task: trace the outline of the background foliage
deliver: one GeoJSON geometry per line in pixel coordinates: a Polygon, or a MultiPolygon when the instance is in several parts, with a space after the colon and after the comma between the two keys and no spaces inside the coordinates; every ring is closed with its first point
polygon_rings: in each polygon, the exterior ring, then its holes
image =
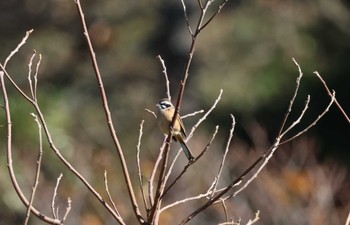
{"type": "MultiPolygon", "coordinates": [[[[350,112],[350,63],[350,23],[349,2],[339,0],[285,1],[258,0],[254,1],[237,1],[231,0],[200,37],[182,109],[182,114],[209,107],[222,88],[224,93],[221,103],[190,143],[192,150],[200,149],[215,125],[221,126],[220,139],[225,140],[230,124],[229,112],[236,116],[237,123],[227,178],[238,174],[265,150],[276,133],[289,101],[298,71],[291,60],[292,56],[300,63],[305,75],[301,88],[302,96],[297,100],[302,108],[306,94],[311,94],[310,108],[305,120],[316,117],[327,103],[328,98],[321,84],[311,72],[317,70],[336,91],[337,97],[346,112],[350,112]]],[[[120,169],[108,135],[97,87],[74,2],[69,0],[14,0],[0,2],[0,21],[8,21],[0,24],[0,55],[2,62],[29,29],[35,29],[29,41],[9,64],[7,69],[22,87],[27,85],[27,64],[34,48],[43,55],[39,77],[39,99],[55,141],[62,151],[97,188],[100,192],[104,192],[103,171],[107,170],[116,201],[125,202],[122,213],[127,214],[130,206],[123,193],[123,180],[118,176],[120,169]]],[[[144,111],[145,107],[155,110],[154,104],[165,95],[165,87],[160,64],[156,58],[159,53],[165,59],[175,95],[188,52],[190,40],[179,1],[129,1],[111,0],[97,1],[87,0],[82,2],[108,95],[117,129],[131,166],[135,160],[135,148],[140,120],[145,118],[145,139],[143,145],[143,165],[146,175],[150,170],[153,157],[158,151],[162,136],[157,129],[153,117],[144,111]]],[[[349,126],[336,108],[332,108],[328,115],[310,132],[281,150],[259,179],[240,197],[233,200],[229,210],[235,218],[250,219],[258,208],[261,212],[261,224],[343,224],[350,205],[349,186],[349,126]],[[320,206],[317,196],[323,196],[328,204],[320,206]],[[327,187],[327,191],[319,193],[321,187],[327,187]],[[303,214],[306,221],[300,221],[303,214]]],[[[40,209],[48,207],[55,181],[61,172],[65,175],[59,193],[63,205],[69,195],[73,201],[73,211],[69,217],[68,224],[110,224],[111,219],[87,191],[56,158],[53,153],[46,148],[43,161],[44,165],[40,185],[41,200],[36,202],[40,209]]],[[[14,126],[14,147],[16,171],[20,177],[20,181],[29,193],[34,173],[37,150],[37,135],[35,123],[29,113],[33,110],[12,90],[11,102],[14,126]]],[[[7,174],[5,151],[2,150],[0,173],[0,224],[18,224],[24,221],[25,211],[12,188],[7,174]]],[[[215,213],[218,208],[198,219],[197,223],[212,224],[223,219],[215,213]]],[[[177,194],[185,195],[201,185],[192,183],[189,176],[187,182],[181,183],[177,194]]],[[[198,16],[193,3],[187,2],[190,19],[198,16]]],[[[176,214],[176,209],[163,218],[164,224],[170,224],[176,214]]],[[[193,170],[191,175],[201,178],[204,185],[208,175],[193,170]]],[[[3,125],[0,129],[1,135],[1,149],[4,149],[5,129],[3,125]]],[[[193,119],[185,119],[188,129],[193,123],[193,119]]],[[[209,160],[202,163],[208,167],[215,166],[209,160]]],[[[220,160],[212,151],[211,159],[220,160]]],[[[41,222],[32,218],[33,225],[41,222]]],[[[217,142],[217,151],[223,147],[217,142]]],[[[136,167],[130,166],[131,170],[136,172],[136,167]]],[[[3,111],[0,117],[5,122],[3,111]]]]}

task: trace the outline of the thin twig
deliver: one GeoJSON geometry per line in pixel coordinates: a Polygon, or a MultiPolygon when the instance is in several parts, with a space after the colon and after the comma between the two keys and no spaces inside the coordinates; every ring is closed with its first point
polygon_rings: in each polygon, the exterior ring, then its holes
{"type": "Polygon", "coordinates": [[[28,80],[31,92],[32,99],[35,99],[34,95],[34,91],[31,78],[32,70],[32,64],[34,57],[35,59],[36,54],[36,50],[34,48],[33,53],[29,61],[28,66],[28,80]]]}
{"type": "Polygon", "coordinates": [[[282,137],[298,124],[299,124],[305,113],[307,111],[310,100],[310,95],[308,95],[306,102],[305,100],[305,104],[304,108],[301,113],[297,120],[296,120],[280,135],[282,137]]]}
{"type": "Polygon", "coordinates": [[[220,89],[220,92],[218,96],[210,108],[198,121],[192,128],[186,140],[187,141],[191,136],[192,138],[192,136],[194,132],[205,119],[206,121],[206,119],[210,113],[214,110],[221,99],[221,97],[223,93],[223,89],[220,89]]]}
{"type": "Polygon", "coordinates": [[[214,183],[212,194],[211,196],[212,198],[217,188],[219,182],[226,158],[226,157],[228,153],[229,149],[232,139],[235,126],[235,117],[231,114],[232,121],[231,128],[230,130],[228,139],[226,143],[226,146],[219,169],[219,170],[215,178],[215,185],[214,183]]]}
{"type": "Polygon", "coordinates": [[[37,79],[40,66],[41,62],[42,56],[43,55],[39,54],[39,59],[36,65],[36,69],[33,77],[34,81],[34,85],[33,87],[32,78],[32,64],[34,57],[35,59],[36,54],[36,50],[32,50],[34,51],[28,65],[28,80],[31,92],[32,98],[35,101],[37,101],[37,79]]]}
{"type": "Polygon", "coordinates": [[[285,114],[282,124],[278,133],[278,137],[279,136],[281,135],[283,130],[284,130],[285,125],[291,111],[295,100],[299,89],[300,83],[301,77],[302,79],[303,74],[299,65],[295,59],[293,57],[293,61],[297,67],[299,72],[299,75],[296,80],[296,86],[293,97],[292,98],[290,101],[290,103],[287,112],[285,114]]]}
{"type": "Polygon", "coordinates": [[[140,189],[142,195],[144,206],[147,212],[149,211],[149,207],[146,199],[145,192],[143,186],[143,178],[141,173],[140,156],[140,151],[141,141],[143,133],[143,128],[144,120],[142,120],[140,124],[139,135],[139,136],[136,148],[137,152],[136,160],[138,172],[139,181],[140,189]]]}
{"type": "Polygon", "coordinates": [[[155,112],[151,110],[146,108],[145,111],[149,112],[151,114],[156,118],[157,118],[157,116],[155,112]]]}
{"type": "Polygon", "coordinates": [[[56,213],[55,208],[55,201],[57,194],[58,187],[61,179],[63,177],[62,172],[59,177],[57,179],[56,186],[55,186],[53,195],[51,205],[52,212],[53,216],[55,219],[59,219],[58,212],[58,208],[56,213]]]}
{"type": "Polygon", "coordinates": [[[34,94],[33,98],[37,101],[37,89],[38,75],[40,64],[41,64],[42,56],[43,55],[39,54],[39,59],[36,66],[36,70],[34,76],[34,94]]]}
{"type": "Polygon", "coordinates": [[[251,225],[258,221],[260,218],[259,216],[260,212],[258,209],[256,213],[255,212],[255,217],[252,221],[251,218],[246,225],[251,225]]]}
{"type": "Polygon", "coordinates": [[[165,144],[166,138],[165,136],[163,142],[163,143],[161,147],[156,161],[154,165],[152,170],[151,175],[149,178],[149,189],[148,187],[149,195],[149,199],[152,206],[154,203],[154,191],[153,193],[154,188],[153,186],[155,177],[157,170],[162,158],[165,144]]]}
{"type": "Polygon", "coordinates": [[[219,6],[217,10],[215,12],[207,21],[204,25],[200,27],[200,30],[203,30],[214,18],[217,14],[221,12],[222,9],[228,1],[229,0],[224,0],[219,6]]]}
{"type": "MultiPolygon", "coordinates": [[[[313,73],[320,79],[324,86],[329,96],[332,96],[333,94],[328,87],[326,83],[319,73],[316,71],[313,73]]],[[[347,115],[345,111],[339,103],[335,97],[335,103],[348,122],[350,125],[350,119],[348,115],[347,115]]]]}
{"type": "Polygon", "coordinates": [[[38,127],[39,145],[39,150],[37,162],[35,180],[32,189],[31,197],[30,198],[26,216],[25,223],[23,224],[27,225],[29,221],[30,214],[30,210],[33,203],[36,192],[37,187],[39,183],[39,181],[41,166],[43,150],[42,147],[42,140],[41,125],[39,121],[37,116],[33,113],[31,115],[33,116],[36,123],[38,127]]]}
{"type": "Polygon", "coordinates": [[[162,73],[163,72],[165,78],[166,84],[166,91],[167,89],[166,93],[167,97],[169,100],[170,102],[171,100],[170,85],[169,79],[168,78],[167,69],[164,61],[160,55],[157,56],[157,57],[161,63],[163,69],[162,73]]]}
{"type": "Polygon", "coordinates": [[[298,137],[304,133],[317,124],[317,123],[329,110],[332,104],[334,103],[335,99],[335,93],[333,90],[333,95],[331,96],[331,100],[327,107],[325,109],[311,124],[301,131],[297,133],[297,134],[290,138],[281,142],[280,145],[284,144],[291,141],[292,140],[298,137]]]}
{"type": "Polygon", "coordinates": [[[109,129],[111,135],[119,157],[122,167],[124,177],[129,195],[133,210],[135,215],[140,223],[144,223],[144,219],[140,213],[138,204],[135,195],[127,165],[122,148],[121,146],[114,127],[112,118],[104,86],[97,61],[95,52],[91,41],[89,35],[81,4],[80,5],[80,0],[75,0],[76,4],[80,17],[82,26],[89,50],[93,66],[100,91],[101,98],[102,100],[106,118],[109,129]]]}
{"type": "Polygon", "coordinates": [[[212,187],[210,187],[206,193],[191,197],[180,200],[163,207],[164,208],[160,209],[159,213],[161,213],[168,209],[178,205],[181,204],[187,203],[187,202],[200,199],[208,197],[211,193],[211,191],[212,187]]]}
{"type": "Polygon", "coordinates": [[[202,110],[194,111],[196,112],[191,113],[181,116],[181,120],[182,119],[189,117],[192,117],[198,114],[200,114],[204,112],[203,108],[202,110]]]}
{"type": "Polygon", "coordinates": [[[226,222],[229,222],[228,214],[226,205],[224,200],[222,198],[221,201],[223,208],[226,220],[226,222]]]}
{"type": "Polygon", "coordinates": [[[66,219],[71,209],[71,204],[72,202],[70,198],[68,198],[67,202],[67,206],[66,211],[63,217],[62,222],[62,223],[65,222],[66,219]]]}
{"type": "Polygon", "coordinates": [[[116,206],[115,202],[114,202],[109,190],[108,179],[107,172],[105,169],[104,173],[104,177],[105,189],[107,194],[110,201],[113,206],[115,213],[119,216],[120,220],[123,220],[116,206]]]}
{"type": "Polygon", "coordinates": [[[17,46],[8,56],[5,61],[3,65],[3,66],[5,69],[7,64],[14,54],[16,54],[19,50],[26,42],[29,37],[29,36],[34,30],[32,29],[28,31],[27,31],[25,36],[22,40],[17,46]]]}
{"type": "Polygon", "coordinates": [[[189,20],[187,13],[186,4],[185,6],[184,0],[181,0],[182,5],[185,19],[186,21],[187,27],[191,36],[193,36],[193,32],[190,25],[189,20]]]}

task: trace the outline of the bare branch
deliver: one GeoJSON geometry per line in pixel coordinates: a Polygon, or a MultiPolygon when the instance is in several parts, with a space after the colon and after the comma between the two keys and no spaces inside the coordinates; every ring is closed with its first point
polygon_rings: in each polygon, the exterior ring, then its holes
{"type": "Polygon", "coordinates": [[[9,55],[6,59],[3,65],[3,66],[5,69],[7,64],[14,54],[16,54],[19,50],[26,42],[29,37],[29,36],[34,30],[32,29],[28,31],[27,31],[25,36],[22,40],[17,46],[9,55]]]}
{"type": "Polygon", "coordinates": [[[82,8],[79,0],[75,1],[80,17],[82,26],[87,43],[89,50],[93,66],[100,91],[101,98],[102,100],[106,118],[109,129],[111,135],[122,165],[123,173],[127,188],[130,197],[131,205],[132,203],[134,213],[140,223],[144,223],[144,219],[140,213],[137,201],[135,195],[127,165],[122,148],[121,146],[114,127],[112,118],[104,86],[97,61],[93,46],[90,39],[82,8]]]}
{"type": "Polygon", "coordinates": [[[39,183],[40,172],[41,168],[42,156],[43,152],[42,145],[42,140],[41,125],[39,121],[37,116],[33,113],[31,114],[34,118],[35,122],[36,122],[38,127],[39,145],[39,150],[37,162],[35,179],[34,182],[32,189],[32,193],[30,198],[28,207],[27,208],[27,212],[25,222],[24,224],[27,225],[29,221],[30,214],[30,210],[32,206],[36,192],[37,187],[39,183]]]}
{"type": "MultiPolygon", "coordinates": [[[[319,73],[316,71],[313,73],[320,79],[324,86],[328,94],[328,95],[332,97],[333,95],[333,94],[328,87],[326,83],[319,73]]],[[[338,102],[336,98],[334,99],[335,103],[348,122],[350,125],[350,119],[348,115],[346,113],[342,107],[338,102]]]]}
{"type": "Polygon", "coordinates": [[[317,123],[329,110],[329,109],[335,100],[335,93],[333,90],[333,94],[330,102],[323,112],[307,127],[303,130],[297,133],[297,134],[290,138],[280,143],[280,145],[284,144],[298,137],[302,134],[304,133],[317,124],[317,123]]]}
{"type": "MultiPolygon", "coordinates": [[[[42,213],[32,206],[30,208],[29,203],[22,191],[17,181],[17,179],[13,169],[12,148],[12,123],[11,118],[9,101],[8,99],[6,87],[4,80],[4,72],[7,73],[4,71],[0,71],[0,80],[4,101],[4,106],[7,124],[7,164],[9,173],[12,183],[13,186],[16,192],[20,199],[27,208],[28,206],[35,216],[48,223],[53,224],[61,224],[61,221],[47,216],[42,213]]],[[[2,66],[1,64],[2,69],[4,69],[2,66]]]]}
{"type": "MultiPolygon", "coordinates": [[[[173,127],[176,119],[179,114],[183,96],[185,88],[189,74],[189,70],[192,62],[196,44],[197,38],[200,32],[200,28],[203,22],[206,12],[206,11],[210,4],[207,2],[205,10],[201,7],[201,15],[197,22],[196,29],[195,33],[190,33],[192,37],[192,41],[188,56],[188,59],[186,63],[183,75],[183,79],[180,83],[179,92],[177,100],[175,107],[175,111],[171,122],[170,127],[173,127]]],[[[157,191],[155,198],[155,202],[153,206],[149,217],[148,222],[152,224],[154,221],[157,214],[156,211],[158,208],[160,203],[160,199],[159,199],[162,195],[163,190],[164,192],[165,183],[164,176],[168,158],[169,148],[170,150],[170,145],[172,141],[172,131],[170,128],[166,142],[165,149],[163,155],[164,155],[163,164],[160,173],[157,191]]],[[[182,1],[183,6],[186,12],[185,2],[182,1]]],[[[199,0],[199,5],[201,6],[201,2],[199,0]]]]}
{"type": "MultiPolygon", "coordinates": [[[[42,125],[44,129],[45,134],[50,146],[50,147],[58,157],[84,184],[106,208],[113,216],[117,221],[118,219],[118,215],[116,215],[114,211],[91,185],[69,162],[63,157],[58,148],[55,146],[49,130],[44,117],[39,106],[37,102],[26,95],[22,90],[13,80],[2,65],[0,63],[0,66],[5,74],[12,84],[21,95],[34,106],[35,109],[42,125]]],[[[18,193],[21,199],[25,205],[27,205],[27,201],[23,194],[22,194],[20,189],[19,187],[15,187],[18,191],[18,193]]],[[[39,211],[35,211],[36,216],[37,216],[41,219],[47,219],[44,217],[42,217],[39,211]]],[[[12,178],[13,182],[17,183],[16,179],[14,173],[12,178]]],[[[2,90],[6,91],[6,89],[2,90]]],[[[46,218],[49,219],[50,221],[50,218],[46,218]]],[[[33,207],[32,210],[33,212],[33,207]]]]}

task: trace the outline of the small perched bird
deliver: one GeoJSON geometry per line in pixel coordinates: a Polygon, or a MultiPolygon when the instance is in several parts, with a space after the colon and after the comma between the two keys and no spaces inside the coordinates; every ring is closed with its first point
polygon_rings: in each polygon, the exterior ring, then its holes
{"type": "MultiPolygon", "coordinates": [[[[172,120],[173,117],[175,112],[175,108],[171,102],[168,99],[164,98],[157,104],[156,105],[158,109],[158,114],[157,118],[158,122],[158,125],[160,129],[164,134],[168,134],[172,120]]],[[[184,125],[179,115],[178,114],[173,127],[173,140],[174,140],[180,143],[185,154],[189,161],[192,161],[194,158],[190,150],[186,144],[184,140],[186,136],[185,129],[184,125]]]]}

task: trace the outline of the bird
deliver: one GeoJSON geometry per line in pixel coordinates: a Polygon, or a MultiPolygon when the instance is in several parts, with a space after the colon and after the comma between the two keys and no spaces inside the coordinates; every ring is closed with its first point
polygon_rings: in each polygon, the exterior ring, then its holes
{"type": "MultiPolygon", "coordinates": [[[[171,102],[166,98],[165,98],[161,100],[156,105],[158,109],[157,118],[157,122],[160,129],[164,134],[169,134],[169,131],[172,120],[175,112],[175,108],[171,102]]],[[[189,161],[193,161],[194,157],[184,140],[186,137],[186,133],[184,125],[182,120],[178,114],[173,127],[173,140],[179,142],[181,145],[184,152],[186,156],[189,161]]]]}

